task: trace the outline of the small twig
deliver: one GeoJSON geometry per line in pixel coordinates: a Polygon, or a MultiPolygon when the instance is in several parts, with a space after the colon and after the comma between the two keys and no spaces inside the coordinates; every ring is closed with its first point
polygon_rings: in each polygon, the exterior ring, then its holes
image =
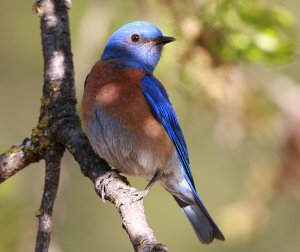
{"type": "Polygon", "coordinates": [[[43,156],[42,150],[40,147],[40,142],[38,145],[36,141],[39,141],[37,136],[32,134],[30,138],[25,138],[21,143],[13,146],[6,152],[0,155],[0,183],[4,182],[7,179],[30,164],[39,161],[43,156]]]}
{"type": "Polygon", "coordinates": [[[0,183],[3,182],[10,177],[27,166],[32,163],[37,162],[44,158],[46,149],[50,142],[49,139],[48,124],[48,120],[47,109],[48,103],[43,97],[41,100],[41,105],[39,121],[36,127],[33,128],[30,136],[26,138],[20,143],[11,147],[8,151],[0,155],[0,183]]]}
{"type": "Polygon", "coordinates": [[[47,252],[49,247],[51,231],[52,231],[52,217],[53,207],[55,200],[58,188],[60,175],[60,171],[61,159],[63,155],[64,151],[64,146],[57,144],[50,144],[47,149],[45,157],[46,167],[44,189],[40,208],[37,214],[38,219],[39,217],[38,231],[37,235],[36,242],[35,252],[47,252]]]}

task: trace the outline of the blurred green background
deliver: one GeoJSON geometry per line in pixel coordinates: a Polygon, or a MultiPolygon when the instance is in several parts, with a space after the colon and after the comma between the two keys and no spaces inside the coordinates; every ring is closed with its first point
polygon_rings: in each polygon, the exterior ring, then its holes
{"type": "MultiPolygon", "coordinates": [[[[167,46],[155,73],[168,90],[185,134],[189,149],[192,168],[198,190],[204,202],[226,237],[226,242],[217,241],[207,247],[199,243],[190,225],[170,195],[156,184],[144,201],[148,221],[159,241],[168,245],[170,251],[245,251],[270,251],[274,252],[299,251],[300,243],[300,67],[299,53],[300,45],[298,38],[300,15],[300,2],[296,0],[263,1],[259,0],[192,0],[134,1],[74,0],[70,16],[78,106],[79,111],[85,76],[99,57],[111,32],[125,23],[136,20],[148,20],[160,27],[164,34],[177,37],[177,42],[167,46]]],[[[39,20],[31,11],[32,1],[16,1],[0,0],[0,153],[28,135],[37,122],[43,79],[43,61],[41,51],[39,20]]],[[[61,181],[55,208],[51,252],[70,251],[74,252],[91,251],[133,251],[127,235],[121,227],[119,215],[111,204],[103,204],[95,194],[91,183],[83,177],[78,166],[67,153],[63,160],[61,181]]],[[[39,207],[43,184],[44,162],[32,165],[0,185],[0,252],[33,251],[37,225],[35,214],[39,207]]],[[[128,178],[136,188],[143,189],[147,182],[137,178],[128,178]]]]}

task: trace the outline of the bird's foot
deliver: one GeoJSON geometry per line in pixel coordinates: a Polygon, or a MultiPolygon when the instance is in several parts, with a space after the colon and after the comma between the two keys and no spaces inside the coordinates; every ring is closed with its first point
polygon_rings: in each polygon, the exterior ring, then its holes
{"type": "Polygon", "coordinates": [[[121,180],[127,185],[131,185],[130,184],[128,180],[127,177],[126,177],[122,175],[120,175],[121,172],[115,169],[112,169],[111,172],[117,174],[117,177],[121,180]]]}
{"type": "Polygon", "coordinates": [[[132,202],[130,203],[134,203],[138,201],[143,200],[144,197],[148,194],[148,190],[144,190],[142,191],[136,191],[132,192],[131,199],[132,197],[132,202]]]}
{"type": "Polygon", "coordinates": [[[132,203],[142,200],[148,193],[151,188],[158,179],[160,176],[160,175],[159,171],[157,171],[154,176],[150,181],[146,187],[143,191],[136,191],[132,193],[133,199],[132,203]]]}
{"type": "Polygon", "coordinates": [[[96,191],[100,191],[99,192],[103,201],[105,202],[106,190],[107,185],[116,179],[120,179],[122,181],[127,185],[130,185],[126,177],[120,175],[120,172],[114,169],[111,170],[106,172],[99,178],[99,179],[96,183],[95,188],[96,186],[96,191]]]}

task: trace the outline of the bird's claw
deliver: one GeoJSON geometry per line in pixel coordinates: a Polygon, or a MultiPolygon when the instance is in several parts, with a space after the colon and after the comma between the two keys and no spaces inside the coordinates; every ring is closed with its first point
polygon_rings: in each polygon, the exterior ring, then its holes
{"type": "Polygon", "coordinates": [[[147,195],[148,191],[144,190],[142,191],[134,191],[131,196],[131,203],[134,203],[138,201],[143,200],[143,198],[147,195]]]}
{"type": "Polygon", "coordinates": [[[105,202],[106,191],[106,187],[109,183],[115,179],[119,179],[125,183],[127,185],[129,185],[127,178],[121,175],[120,176],[120,172],[114,169],[111,170],[104,173],[96,184],[96,188],[98,192],[99,190],[103,202],[105,202]]]}

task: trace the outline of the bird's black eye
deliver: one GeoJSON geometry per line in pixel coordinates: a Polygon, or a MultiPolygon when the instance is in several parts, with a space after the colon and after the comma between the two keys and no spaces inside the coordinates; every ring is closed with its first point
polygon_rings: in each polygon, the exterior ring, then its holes
{"type": "Polygon", "coordinates": [[[137,34],[133,34],[131,37],[131,41],[136,43],[137,42],[141,41],[140,40],[140,36],[137,34]]]}

